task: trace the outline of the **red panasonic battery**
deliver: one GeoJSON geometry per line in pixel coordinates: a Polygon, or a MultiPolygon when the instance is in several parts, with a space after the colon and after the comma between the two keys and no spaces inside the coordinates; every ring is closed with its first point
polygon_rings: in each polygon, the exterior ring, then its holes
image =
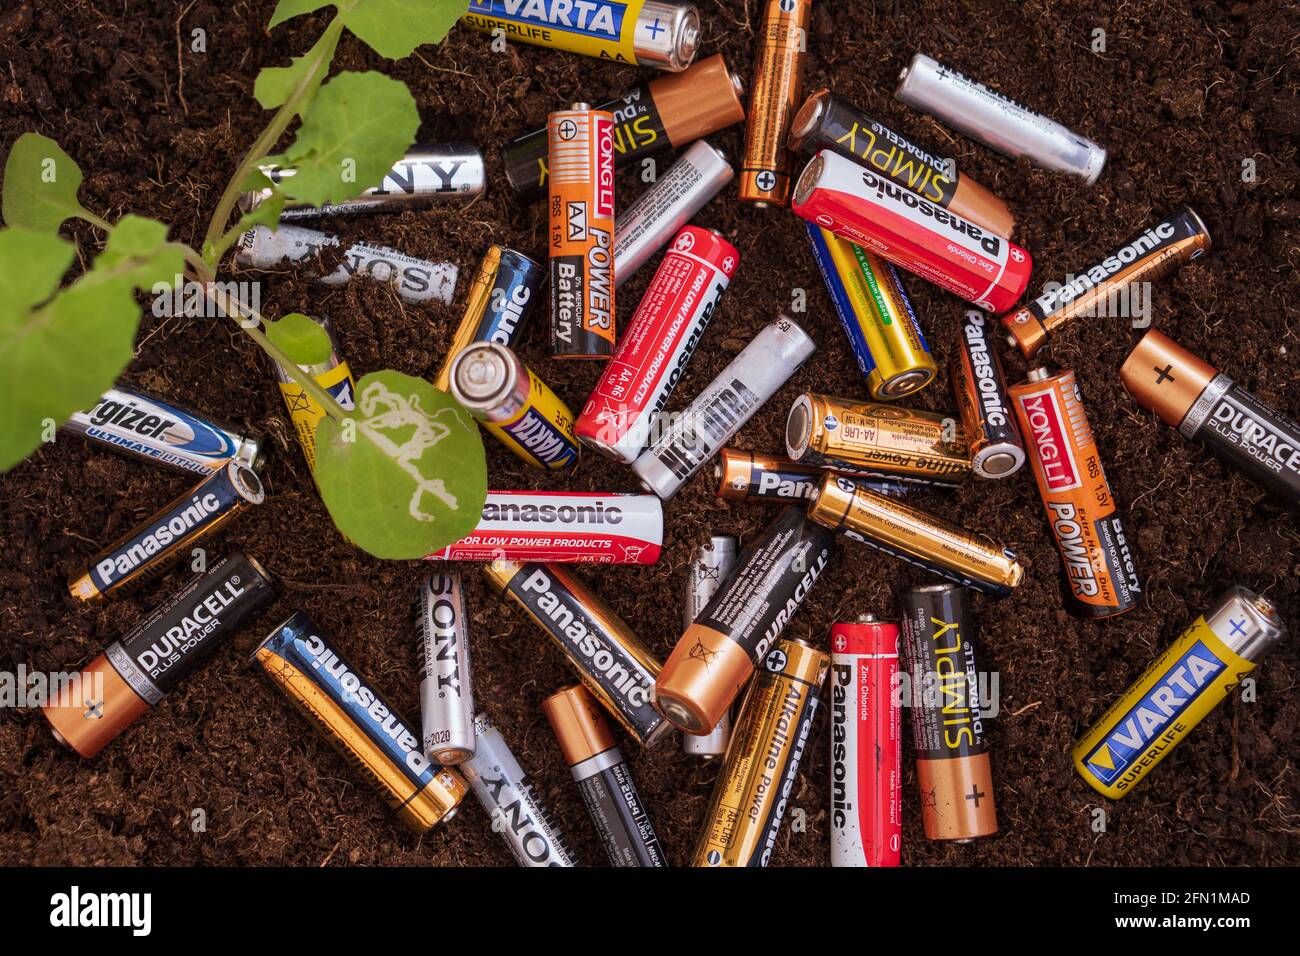
{"type": "Polygon", "coordinates": [[[574,430],[578,439],[602,454],[631,464],[650,441],[653,423],[667,402],[705,330],[740,260],[736,248],[718,233],[688,225],[679,232],[664,257],[603,374],[582,411],[574,430]]]}
{"type": "Polygon", "coordinates": [[[480,521],[473,533],[428,556],[426,560],[485,561],[503,560],[548,563],[649,564],[657,562],[663,542],[662,500],[654,494],[589,493],[560,491],[488,491],[480,521]]]}
{"type": "Polygon", "coordinates": [[[793,198],[793,212],[822,227],[990,312],[1001,313],[1012,309],[1025,291],[1033,264],[1027,251],[1006,239],[829,150],[822,150],[812,159],[799,178],[793,198]]]}
{"type": "Polygon", "coordinates": [[[857,623],[834,623],[830,635],[831,661],[831,864],[836,867],[900,866],[901,831],[901,705],[894,688],[898,673],[898,626],[865,614],[857,623]]]}

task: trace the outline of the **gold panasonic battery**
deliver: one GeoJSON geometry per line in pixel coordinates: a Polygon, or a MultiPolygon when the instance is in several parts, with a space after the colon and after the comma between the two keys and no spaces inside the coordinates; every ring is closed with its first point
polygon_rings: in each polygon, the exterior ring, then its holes
{"type": "MultiPolygon", "coordinates": [[[[309,468],[314,473],[316,461],[316,429],[327,413],[291,376],[278,362],[275,369],[282,397],[309,468]]],[[[339,357],[336,340],[328,318],[319,322],[330,339],[330,356],[321,363],[297,366],[331,395],[344,411],[354,410],[356,384],[347,362],[339,357]]]]}
{"type": "Polygon", "coordinates": [[[793,117],[802,93],[802,78],[811,12],[811,0],[766,0],[762,28],[759,34],[742,166],[739,179],[739,198],[760,207],[788,205],[793,157],[786,145],[793,117]]]}
{"type": "Polygon", "coordinates": [[[798,463],[871,478],[890,478],[942,486],[955,486],[970,475],[972,468],[971,454],[960,424],[955,415],[905,408],[889,404],[856,401],[813,393],[804,393],[793,404],[786,425],[786,448],[788,456],[798,463]]]}
{"type": "Polygon", "coordinates": [[[769,650],[743,701],[737,723],[705,817],[705,824],[693,854],[692,867],[765,867],[771,861],[783,816],[793,794],[799,766],[807,746],[829,666],[829,655],[795,639],[781,639],[769,650]]]}
{"type": "Polygon", "coordinates": [[[973,533],[954,524],[875,492],[844,476],[827,474],[807,510],[810,519],[855,540],[933,572],[943,577],[995,597],[1006,597],[1021,582],[1024,571],[1013,550],[984,543],[973,533]]]}

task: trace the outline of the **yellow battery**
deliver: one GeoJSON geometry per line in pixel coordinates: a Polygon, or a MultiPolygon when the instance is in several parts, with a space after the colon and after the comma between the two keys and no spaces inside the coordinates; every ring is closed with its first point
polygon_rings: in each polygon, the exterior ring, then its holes
{"type": "MultiPolygon", "coordinates": [[[[326,414],[317,401],[287,375],[284,369],[277,365],[276,370],[280,390],[296,434],[310,469],[314,472],[316,461],[316,428],[326,414]]],[[[315,382],[327,391],[344,410],[352,410],[355,406],[355,382],[346,361],[341,360],[334,348],[328,361],[309,366],[299,365],[300,370],[310,375],[315,382]]],[[[327,319],[322,323],[333,344],[334,338],[327,319]]]]}
{"type": "Polygon", "coordinates": [[[1242,586],[1232,586],[1144,671],[1072,748],[1075,769],[1096,791],[1113,800],[1123,797],[1209,713],[1223,701],[1287,632],[1274,603],[1242,586]]]}

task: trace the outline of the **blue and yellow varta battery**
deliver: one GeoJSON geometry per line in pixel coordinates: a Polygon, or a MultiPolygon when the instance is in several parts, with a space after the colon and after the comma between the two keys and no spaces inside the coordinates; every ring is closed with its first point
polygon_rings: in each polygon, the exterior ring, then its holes
{"type": "Polygon", "coordinates": [[[474,342],[495,342],[513,348],[518,339],[528,317],[536,306],[547,271],[538,262],[510,248],[492,245],[485,254],[471,285],[464,313],[445,360],[432,383],[438,388],[448,391],[451,365],[458,354],[474,342]]]}
{"type": "Polygon", "coordinates": [[[699,45],[700,19],[695,5],[679,0],[519,0],[471,0],[462,21],[475,30],[495,35],[499,31],[510,40],[589,56],[677,72],[687,69],[693,62],[699,45]]]}
{"type": "MultiPolygon", "coordinates": [[[[284,368],[277,363],[276,373],[281,393],[308,466],[314,474],[316,460],[316,428],[327,413],[317,401],[292,379],[284,368]]],[[[346,362],[339,357],[335,338],[328,319],[321,319],[320,324],[330,338],[331,350],[328,360],[315,364],[298,366],[301,371],[311,376],[313,380],[330,394],[343,410],[348,411],[355,409],[356,383],[346,362]]]]}
{"type": "Polygon", "coordinates": [[[894,266],[809,221],[807,227],[812,250],[859,367],[866,378],[872,397],[878,400],[893,400],[920,390],[932,381],[936,374],[936,365],[897,272],[894,266]]]}
{"type": "Polygon", "coordinates": [[[537,467],[548,469],[564,469],[576,463],[579,449],[574,433],[574,416],[566,404],[506,346],[495,342],[478,342],[461,351],[453,362],[450,374],[450,392],[480,423],[523,460],[537,467]]]}
{"type": "Polygon", "coordinates": [[[367,778],[410,829],[421,834],[454,815],[468,788],[461,775],[426,758],[419,732],[405,721],[332,645],[305,614],[299,611],[270,633],[251,655],[254,662],[337,751],[367,778]]]}
{"type": "Polygon", "coordinates": [[[1146,670],[1074,746],[1072,754],[1076,769],[1093,788],[1110,799],[1121,799],[1211,711],[1223,701],[1274,645],[1287,635],[1276,606],[1271,601],[1243,587],[1235,585],[1222,594],[1212,607],[1196,620],[1146,670]]]}

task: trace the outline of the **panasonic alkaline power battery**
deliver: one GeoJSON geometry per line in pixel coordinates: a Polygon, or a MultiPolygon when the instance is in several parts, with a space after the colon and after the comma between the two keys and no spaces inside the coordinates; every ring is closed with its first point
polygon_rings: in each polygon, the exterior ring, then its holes
{"type": "Polygon", "coordinates": [[[558,358],[609,358],[615,343],[615,293],[613,269],[614,216],[613,115],[577,102],[571,109],[554,112],[548,118],[549,236],[552,354],[558,358]]]}

